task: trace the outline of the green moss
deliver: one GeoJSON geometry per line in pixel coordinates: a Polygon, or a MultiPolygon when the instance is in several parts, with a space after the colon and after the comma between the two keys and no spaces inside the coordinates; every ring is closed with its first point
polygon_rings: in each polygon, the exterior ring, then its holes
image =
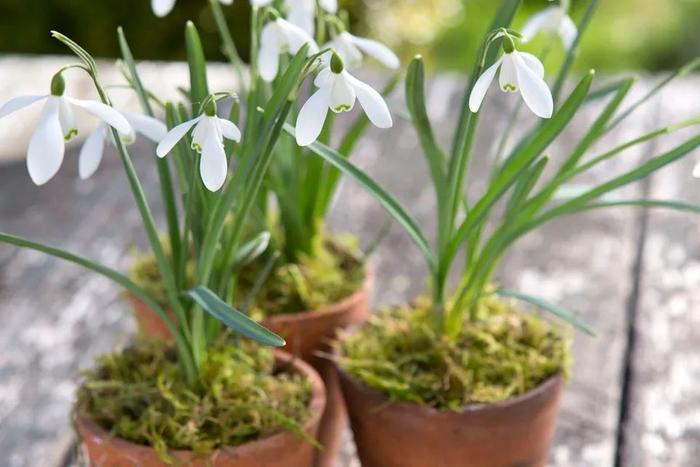
{"type": "Polygon", "coordinates": [[[421,299],[409,307],[388,309],[372,317],[367,325],[354,333],[342,335],[338,344],[340,351],[339,362],[347,372],[367,385],[388,395],[391,399],[407,401],[444,410],[455,409],[474,403],[488,403],[506,400],[522,394],[534,388],[556,373],[568,375],[571,361],[570,340],[563,330],[533,314],[518,312],[512,303],[491,297],[481,300],[478,321],[466,322],[459,337],[453,342],[435,332],[429,300],[421,299]]]}
{"type": "Polygon", "coordinates": [[[205,454],[221,447],[238,445],[290,429],[303,437],[302,425],[309,417],[310,382],[301,376],[275,372],[273,352],[268,349],[248,344],[241,346],[220,343],[209,351],[200,376],[199,387],[193,389],[183,384],[184,378],[172,352],[165,352],[161,344],[152,342],[140,342],[122,352],[103,356],[95,369],[85,373],[83,384],[78,392],[78,407],[104,428],[120,438],[136,443],[155,447],[163,459],[167,461],[167,448],[191,450],[198,454],[205,454]]]}
{"type": "MultiPolygon", "coordinates": [[[[250,314],[258,320],[271,315],[301,312],[323,308],[350,296],[363,286],[364,276],[364,265],[359,258],[359,249],[355,237],[349,236],[327,236],[315,246],[312,256],[301,254],[296,263],[281,263],[275,266],[272,272],[256,295],[250,314]]],[[[167,297],[154,256],[150,254],[137,253],[133,255],[132,266],[130,273],[131,279],[157,299],[160,303],[167,306],[167,297]]],[[[267,260],[268,256],[264,255],[257,260],[244,268],[240,274],[238,288],[239,304],[246,298],[267,260]]],[[[195,268],[194,261],[189,261],[187,267],[188,284],[195,285],[195,268]]],[[[168,255],[167,241],[163,243],[168,255]]]]}
{"type": "MultiPolygon", "coordinates": [[[[278,265],[257,293],[252,310],[251,315],[259,319],[267,316],[321,309],[350,296],[363,286],[365,268],[359,258],[357,243],[354,236],[337,236],[332,238],[328,237],[314,246],[313,255],[300,254],[296,262],[278,265]]],[[[264,257],[243,270],[239,278],[240,297],[245,297],[257,278],[264,263],[264,257]]]]}

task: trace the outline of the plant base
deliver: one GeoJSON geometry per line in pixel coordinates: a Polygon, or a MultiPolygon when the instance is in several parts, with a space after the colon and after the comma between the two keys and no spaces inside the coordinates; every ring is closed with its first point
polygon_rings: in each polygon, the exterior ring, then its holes
{"type": "MultiPolygon", "coordinates": [[[[309,441],[291,432],[282,432],[271,436],[235,447],[218,449],[207,455],[198,455],[190,451],[176,450],[169,450],[168,454],[174,465],[185,465],[199,467],[308,467],[313,465],[316,449],[309,441]]],[[[86,448],[90,464],[108,467],[129,467],[136,465],[143,467],[162,466],[166,464],[154,448],[130,442],[114,437],[78,409],[74,413],[74,423],[86,448]]],[[[304,432],[311,438],[316,438],[321,416],[326,404],[326,396],[323,383],[318,374],[308,365],[282,352],[275,352],[276,368],[295,374],[300,375],[309,380],[311,384],[311,396],[308,407],[312,414],[303,427],[304,432]]]]}

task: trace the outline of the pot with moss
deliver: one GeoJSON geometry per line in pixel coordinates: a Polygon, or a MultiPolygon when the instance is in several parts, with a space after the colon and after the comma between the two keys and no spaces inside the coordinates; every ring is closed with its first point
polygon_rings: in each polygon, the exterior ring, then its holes
{"type": "MultiPolygon", "coordinates": [[[[285,350],[311,364],[323,378],[327,391],[327,401],[318,441],[324,448],[319,454],[318,466],[332,465],[339,449],[343,429],[348,421],[334,366],[326,359],[318,355],[330,353],[330,345],[339,330],[365,322],[369,312],[369,294],[372,276],[363,259],[354,237],[347,235],[319,235],[309,254],[300,252],[295,255],[296,261],[282,261],[281,249],[270,244],[270,235],[260,235],[245,244],[241,251],[250,253],[234,259],[240,268],[235,296],[230,296],[230,301],[286,340],[285,350]]],[[[137,254],[131,272],[132,279],[155,296],[167,300],[159,275],[157,265],[152,255],[137,254]]],[[[171,334],[153,310],[132,294],[128,295],[142,335],[165,340],[171,340],[171,334]]],[[[273,244],[285,244],[282,236],[275,234],[273,244]]]]}
{"type": "Polygon", "coordinates": [[[154,342],[142,341],[122,352],[102,357],[95,369],[85,373],[73,417],[76,428],[84,442],[91,465],[124,465],[159,466],[165,463],[177,465],[254,467],[261,466],[312,466],[317,446],[315,440],[325,402],[325,392],[321,379],[311,367],[285,353],[251,345],[233,345],[223,341],[208,351],[197,387],[181,385],[182,377],[175,352],[154,342]]]}

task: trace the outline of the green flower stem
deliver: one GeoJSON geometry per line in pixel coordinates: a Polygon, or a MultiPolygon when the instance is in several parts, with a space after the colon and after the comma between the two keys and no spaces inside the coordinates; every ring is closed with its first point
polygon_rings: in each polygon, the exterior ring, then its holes
{"type": "Polygon", "coordinates": [[[223,48],[224,53],[227,57],[235,69],[241,90],[245,92],[246,87],[244,66],[236,47],[221,6],[218,0],[209,0],[210,7],[219,33],[223,48]]]}

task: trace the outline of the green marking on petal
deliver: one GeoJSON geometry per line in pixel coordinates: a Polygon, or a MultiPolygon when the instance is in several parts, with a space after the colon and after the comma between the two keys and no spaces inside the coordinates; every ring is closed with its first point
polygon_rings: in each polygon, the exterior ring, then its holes
{"type": "Polygon", "coordinates": [[[201,153],[202,151],[202,149],[200,145],[194,142],[192,142],[191,147],[191,149],[197,152],[197,153],[201,153]]]}
{"type": "Polygon", "coordinates": [[[502,88],[504,92],[516,92],[517,90],[517,86],[513,84],[509,83],[506,83],[502,88]]]}
{"type": "Polygon", "coordinates": [[[72,128],[68,130],[68,131],[64,136],[64,140],[66,141],[70,141],[72,138],[78,135],[78,131],[77,128],[72,128]]]}
{"type": "Polygon", "coordinates": [[[342,104],[340,105],[332,108],[332,109],[335,113],[339,113],[345,111],[350,111],[351,109],[350,105],[342,104]]]}

